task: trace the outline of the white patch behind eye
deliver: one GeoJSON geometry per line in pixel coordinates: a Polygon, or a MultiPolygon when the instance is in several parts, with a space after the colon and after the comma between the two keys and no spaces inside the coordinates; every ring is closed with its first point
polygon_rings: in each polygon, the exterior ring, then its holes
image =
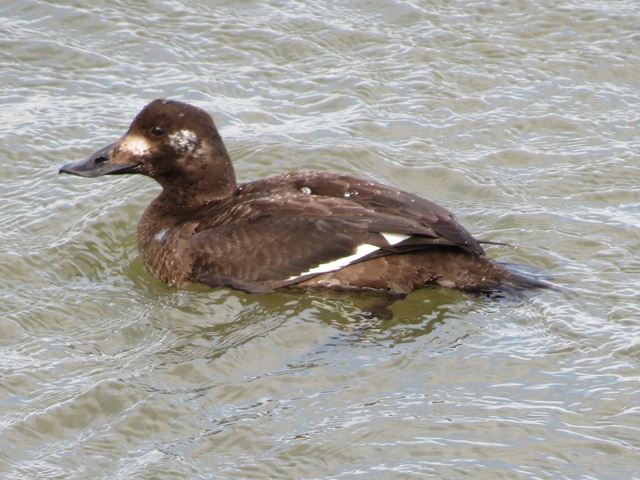
{"type": "Polygon", "coordinates": [[[136,135],[128,135],[120,145],[120,150],[124,151],[136,156],[141,156],[149,153],[150,149],[150,146],[147,140],[143,137],[136,135]]]}
{"type": "Polygon", "coordinates": [[[183,154],[191,150],[196,146],[198,139],[197,135],[192,131],[187,129],[183,129],[173,133],[168,136],[169,140],[169,144],[179,153],[183,154]]]}

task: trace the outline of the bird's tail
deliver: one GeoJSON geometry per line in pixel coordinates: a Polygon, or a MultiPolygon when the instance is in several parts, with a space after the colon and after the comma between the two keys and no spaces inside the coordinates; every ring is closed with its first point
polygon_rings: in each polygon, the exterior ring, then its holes
{"type": "Polygon", "coordinates": [[[531,269],[517,264],[504,263],[500,262],[496,264],[503,268],[505,273],[501,283],[504,288],[518,292],[535,289],[547,289],[554,288],[553,284],[545,278],[542,278],[540,274],[531,272],[531,269]]]}

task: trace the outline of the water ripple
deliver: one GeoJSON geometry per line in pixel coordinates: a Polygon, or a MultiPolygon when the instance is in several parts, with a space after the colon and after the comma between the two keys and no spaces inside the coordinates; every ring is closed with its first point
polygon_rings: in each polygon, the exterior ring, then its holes
{"type": "Polygon", "coordinates": [[[0,20],[1,112],[0,183],[0,356],[0,474],[5,478],[320,478],[421,476],[437,478],[634,478],[640,470],[638,405],[640,345],[639,180],[640,11],[634,1],[497,3],[357,1],[343,4],[281,0],[262,2],[201,1],[57,3],[26,0],[3,5],[0,20]],[[140,178],[87,181],[57,176],[58,165],[83,157],[121,135],[136,111],[155,96],[192,101],[213,114],[243,180],[295,169],[337,170],[387,182],[431,198],[448,207],[479,237],[517,246],[488,248],[491,257],[537,268],[560,288],[522,299],[491,300],[438,289],[424,289],[393,305],[393,319],[373,319],[366,314],[375,298],[334,293],[249,295],[224,289],[176,291],[161,284],[145,270],[136,250],[135,223],[159,187],[140,178]]]}

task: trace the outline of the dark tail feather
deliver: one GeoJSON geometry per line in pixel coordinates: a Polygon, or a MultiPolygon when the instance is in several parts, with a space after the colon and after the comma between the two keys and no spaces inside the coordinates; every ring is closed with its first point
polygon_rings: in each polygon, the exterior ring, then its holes
{"type": "Polygon", "coordinates": [[[517,246],[507,243],[494,241],[482,240],[478,240],[478,243],[485,245],[505,246],[513,248],[518,248],[517,246]]]}
{"type": "Polygon", "coordinates": [[[504,268],[506,274],[502,282],[503,285],[509,289],[512,289],[516,291],[522,291],[536,289],[545,289],[554,288],[554,285],[545,279],[540,278],[540,274],[536,274],[531,272],[525,267],[521,265],[504,263],[497,263],[500,267],[504,268]]]}

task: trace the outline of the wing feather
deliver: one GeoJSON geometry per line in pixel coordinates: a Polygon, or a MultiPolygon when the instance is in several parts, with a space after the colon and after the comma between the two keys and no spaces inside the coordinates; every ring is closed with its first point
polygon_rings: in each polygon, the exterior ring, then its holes
{"type": "Polygon", "coordinates": [[[411,193],[349,176],[314,172],[305,172],[272,177],[243,185],[231,204],[217,204],[202,212],[195,234],[189,242],[193,268],[191,274],[193,280],[215,286],[227,285],[246,291],[268,291],[321,272],[318,267],[327,264],[341,265],[341,259],[351,256],[354,262],[377,256],[436,247],[442,245],[459,247],[473,255],[484,255],[482,247],[449,211],[430,201],[411,193]],[[364,256],[353,255],[365,243],[380,248],[364,256]],[[400,238],[401,234],[408,238],[391,244],[387,238],[400,238]]]}

